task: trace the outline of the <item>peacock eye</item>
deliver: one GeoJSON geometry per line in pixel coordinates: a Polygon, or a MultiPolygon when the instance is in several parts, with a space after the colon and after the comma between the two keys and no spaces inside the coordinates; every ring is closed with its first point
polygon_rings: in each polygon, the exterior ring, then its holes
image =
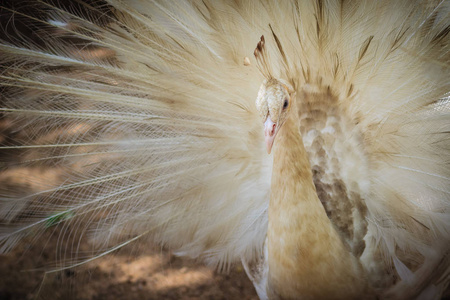
{"type": "Polygon", "coordinates": [[[287,98],[284,100],[283,109],[286,109],[287,108],[289,103],[287,98]]]}

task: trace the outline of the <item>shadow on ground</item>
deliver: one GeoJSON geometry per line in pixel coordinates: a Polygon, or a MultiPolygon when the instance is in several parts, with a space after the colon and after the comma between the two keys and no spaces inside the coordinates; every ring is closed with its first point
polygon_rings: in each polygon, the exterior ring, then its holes
{"type": "Polygon", "coordinates": [[[58,234],[45,234],[39,238],[40,244],[21,243],[12,253],[0,256],[0,299],[8,300],[37,299],[81,299],[85,300],[122,299],[246,299],[258,299],[252,285],[241,266],[234,266],[229,273],[219,273],[191,260],[177,257],[164,250],[141,244],[127,246],[118,253],[103,257],[83,266],[47,274],[41,270],[35,271],[36,266],[46,265],[54,256],[58,241],[58,234]]]}

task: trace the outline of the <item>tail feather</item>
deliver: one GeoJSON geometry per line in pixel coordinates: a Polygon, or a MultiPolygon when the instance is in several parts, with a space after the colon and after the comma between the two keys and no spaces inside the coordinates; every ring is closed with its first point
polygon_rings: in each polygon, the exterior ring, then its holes
{"type": "MultiPolygon", "coordinates": [[[[6,91],[1,109],[12,121],[17,130],[27,136],[20,136],[10,145],[3,145],[2,150],[17,150],[21,152],[20,164],[29,167],[56,169],[59,175],[49,181],[41,180],[26,191],[24,196],[8,197],[9,189],[3,191],[2,212],[7,212],[3,219],[7,223],[2,228],[2,250],[7,251],[28,231],[38,232],[54,225],[64,226],[65,252],[76,251],[73,231],[88,236],[99,245],[97,255],[117,244],[121,244],[138,236],[145,236],[193,257],[201,255],[216,265],[238,260],[243,252],[251,256],[264,237],[270,178],[270,160],[263,157],[262,139],[256,112],[252,104],[258,84],[256,69],[242,65],[245,53],[239,53],[240,59],[223,64],[224,60],[218,52],[231,53],[232,43],[225,49],[205,39],[205,32],[212,30],[200,18],[191,18],[192,8],[199,17],[199,11],[189,5],[175,15],[169,7],[147,4],[144,8],[151,14],[147,15],[138,7],[117,3],[120,10],[108,12],[101,23],[82,11],[71,11],[53,7],[50,16],[41,18],[38,23],[49,27],[49,32],[43,32],[46,45],[34,47],[32,43],[4,41],[1,46],[3,87],[6,91]],[[53,39],[51,33],[56,31],[69,41],[80,38],[91,50],[76,52],[74,47],[53,39]]],[[[34,182],[40,174],[30,174],[27,179],[34,182]]],[[[9,172],[19,171],[11,165],[9,172]]]]}

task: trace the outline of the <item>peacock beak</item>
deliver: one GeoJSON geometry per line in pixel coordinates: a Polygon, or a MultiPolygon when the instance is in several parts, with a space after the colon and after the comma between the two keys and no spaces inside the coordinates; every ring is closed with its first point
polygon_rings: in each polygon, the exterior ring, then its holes
{"type": "Polygon", "coordinates": [[[268,154],[272,153],[271,152],[271,149],[273,145],[275,137],[278,131],[278,127],[276,126],[277,124],[272,121],[270,117],[271,116],[268,116],[264,124],[265,130],[264,129],[265,137],[265,141],[268,154]]]}

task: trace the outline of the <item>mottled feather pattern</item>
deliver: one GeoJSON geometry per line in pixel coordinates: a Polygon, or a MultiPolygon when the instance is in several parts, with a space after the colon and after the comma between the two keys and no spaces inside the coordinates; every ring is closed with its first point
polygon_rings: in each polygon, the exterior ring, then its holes
{"type": "Polygon", "coordinates": [[[319,197],[329,217],[338,230],[349,245],[354,255],[360,256],[364,250],[365,246],[364,237],[367,232],[367,223],[366,218],[367,208],[363,197],[367,197],[369,182],[367,178],[368,163],[364,149],[362,133],[356,129],[355,125],[346,112],[340,108],[337,97],[333,95],[331,90],[320,86],[312,87],[308,86],[303,88],[300,96],[301,104],[297,110],[300,117],[300,129],[309,157],[315,186],[319,197]]]}

